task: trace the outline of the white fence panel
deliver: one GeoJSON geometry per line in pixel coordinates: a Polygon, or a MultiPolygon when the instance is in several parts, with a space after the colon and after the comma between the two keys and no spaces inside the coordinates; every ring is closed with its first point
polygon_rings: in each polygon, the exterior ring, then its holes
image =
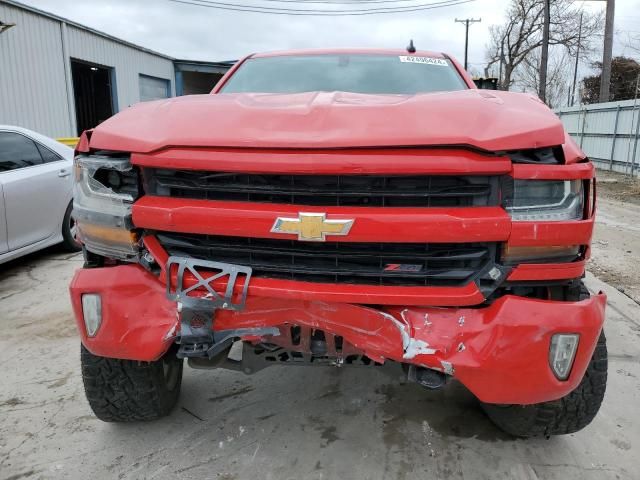
{"type": "Polygon", "coordinates": [[[613,102],[562,108],[556,111],[563,123],[565,128],[595,164],[599,168],[635,175],[640,175],[640,100],[627,100],[629,101],[613,102]]]}

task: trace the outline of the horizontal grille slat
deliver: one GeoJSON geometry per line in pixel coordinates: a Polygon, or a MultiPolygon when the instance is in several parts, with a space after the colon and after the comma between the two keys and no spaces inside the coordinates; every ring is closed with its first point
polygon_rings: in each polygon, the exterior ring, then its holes
{"type": "Polygon", "coordinates": [[[255,276],[303,281],[379,285],[418,286],[454,286],[466,284],[495,257],[495,243],[436,244],[404,243],[308,243],[292,240],[248,238],[162,232],[157,232],[157,238],[170,255],[181,256],[251,266],[255,276]]]}
{"type": "Polygon", "coordinates": [[[497,188],[497,177],[483,176],[391,175],[315,175],[257,174],[179,170],[144,168],[145,191],[153,195],[184,198],[290,204],[321,206],[352,206],[415,207],[484,206],[497,204],[497,195],[492,194],[497,188]]]}

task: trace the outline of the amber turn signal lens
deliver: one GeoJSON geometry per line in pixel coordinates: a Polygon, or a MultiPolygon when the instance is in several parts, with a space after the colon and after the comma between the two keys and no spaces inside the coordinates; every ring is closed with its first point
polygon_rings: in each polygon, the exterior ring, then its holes
{"type": "Polygon", "coordinates": [[[90,251],[109,258],[133,258],[137,254],[139,237],[137,232],[129,230],[125,228],[113,226],[99,225],[78,220],[77,223],[79,239],[85,246],[90,251]]]}
{"type": "Polygon", "coordinates": [[[107,242],[111,242],[119,244],[135,244],[138,240],[138,236],[136,232],[130,231],[122,228],[99,225],[78,221],[77,224],[82,240],[86,237],[97,239],[100,239],[107,242]]]}

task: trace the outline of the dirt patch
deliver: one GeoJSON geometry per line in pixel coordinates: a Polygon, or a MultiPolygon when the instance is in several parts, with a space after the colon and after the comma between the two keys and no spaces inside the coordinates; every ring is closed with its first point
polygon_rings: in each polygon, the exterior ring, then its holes
{"type": "Polygon", "coordinates": [[[5,401],[1,401],[0,403],[0,407],[4,406],[8,406],[12,407],[16,406],[27,403],[25,402],[19,398],[15,397],[13,397],[5,401]]]}
{"type": "Polygon", "coordinates": [[[28,337],[32,337],[49,340],[61,339],[75,337],[78,335],[76,325],[71,311],[63,311],[61,312],[46,312],[26,313],[24,317],[19,321],[24,322],[18,324],[11,330],[4,333],[5,338],[28,337]]]}
{"type": "Polygon", "coordinates": [[[250,392],[254,389],[250,386],[246,386],[227,393],[212,397],[208,399],[210,402],[217,402],[231,398],[236,397],[250,392]]]}
{"type": "Polygon", "coordinates": [[[615,200],[627,202],[640,205],[640,178],[613,172],[597,170],[597,188],[599,196],[615,200]]]}
{"type": "Polygon", "coordinates": [[[598,190],[598,206],[594,236],[592,242],[592,256],[587,268],[595,275],[616,288],[640,304],[640,271],[637,267],[640,256],[640,180],[629,178],[619,174],[604,173],[598,172],[599,183],[598,190]]]}

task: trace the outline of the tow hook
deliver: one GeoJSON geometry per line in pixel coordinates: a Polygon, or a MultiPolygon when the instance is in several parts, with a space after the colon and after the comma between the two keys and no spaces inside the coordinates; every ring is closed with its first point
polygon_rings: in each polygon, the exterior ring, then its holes
{"type": "Polygon", "coordinates": [[[447,383],[447,375],[438,371],[413,365],[409,365],[407,376],[408,380],[417,383],[423,387],[430,390],[436,390],[441,388],[447,383]]]}

